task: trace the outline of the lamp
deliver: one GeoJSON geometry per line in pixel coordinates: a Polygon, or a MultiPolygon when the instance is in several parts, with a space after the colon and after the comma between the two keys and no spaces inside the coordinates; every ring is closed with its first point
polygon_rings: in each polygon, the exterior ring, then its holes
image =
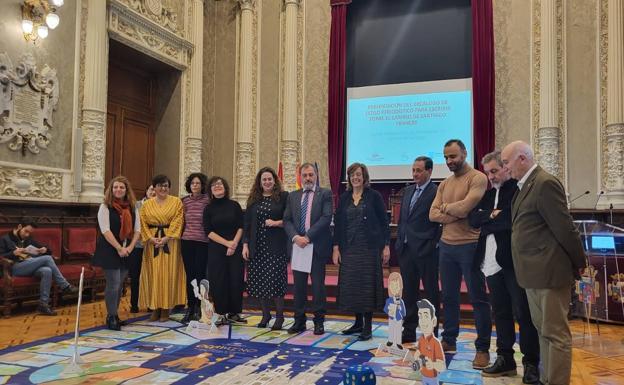
{"type": "Polygon", "coordinates": [[[64,0],[24,0],[22,6],[22,29],[25,39],[34,43],[39,39],[45,39],[49,33],[49,29],[54,29],[60,24],[60,18],[56,10],[64,4],[64,0]]]}
{"type": "Polygon", "coordinates": [[[60,21],[60,17],[55,13],[49,13],[46,17],[46,22],[47,26],[51,29],[54,29],[59,25],[60,21]]]}

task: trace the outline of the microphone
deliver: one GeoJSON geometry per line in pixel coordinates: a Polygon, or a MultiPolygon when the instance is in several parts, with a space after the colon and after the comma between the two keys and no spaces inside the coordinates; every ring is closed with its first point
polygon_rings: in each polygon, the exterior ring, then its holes
{"type": "Polygon", "coordinates": [[[598,204],[601,197],[604,193],[605,192],[601,190],[597,195],[597,197],[594,207],[594,211],[597,210],[597,204],[598,204]]]}
{"type": "Polygon", "coordinates": [[[587,191],[586,191],[581,194],[580,194],[571,200],[570,200],[569,204],[570,204],[577,200],[583,196],[591,193],[590,192],[588,189],[587,191]]]}

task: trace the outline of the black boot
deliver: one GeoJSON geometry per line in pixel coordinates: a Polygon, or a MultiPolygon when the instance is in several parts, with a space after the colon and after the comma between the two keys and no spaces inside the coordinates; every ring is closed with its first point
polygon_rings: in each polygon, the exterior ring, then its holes
{"type": "Polygon", "coordinates": [[[188,324],[193,317],[195,309],[194,306],[194,304],[189,304],[186,309],[183,318],[181,319],[181,323],[186,324],[188,324]]]}
{"type": "Polygon", "coordinates": [[[276,310],[276,318],[274,323],[271,328],[271,330],[282,330],[284,321],[284,316],[283,312],[284,306],[284,298],[282,297],[277,297],[275,298],[276,310]]]}
{"type": "Polygon", "coordinates": [[[199,301],[195,303],[195,305],[193,309],[193,313],[191,317],[191,320],[199,321],[200,320],[202,315],[201,310],[201,301],[200,303],[199,301]]]}
{"type": "Polygon", "coordinates": [[[350,335],[354,334],[361,333],[363,329],[363,314],[361,313],[356,313],[355,316],[355,321],[353,325],[347,329],[343,330],[341,333],[345,335],[350,335]]]}
{"type": "Polygon", "coordinates": [[[271,319],[271,317],[268,300],[261,297],[260,302],[261,306],[263,315],[261,320],[256,327],[261,328],[266,328],[268,324],[271,319]]]}
{"type": "Polygon", "coordinates": [[[112,315],[108,315],[106,321],[106,323],[107,329],[112,330],[119,331],[121,330],[117,317],[112,315]]]}
{"type": "Polygon", "coordinates": [[[117,321],[120,327],[121,326],[125,326],[129,323],[125,320],[120,320],[118,316],[115,316],[117,321]]]}
{"type": "Polygon", "coordinates": [[[498,355],[494,363],[488,366],[482,370],[482,376],[487,377],[515,376],[517,373],[516,367],[516,363],[513,356],[508,356],[498,355]]]}
{"type": "Polygon", "coordinates": [[[366,341],[372,339],[372,313],[364,313],[363,322],[362,332],[360,334],[358,338],[358,340],[362,341],[366,341]]]}

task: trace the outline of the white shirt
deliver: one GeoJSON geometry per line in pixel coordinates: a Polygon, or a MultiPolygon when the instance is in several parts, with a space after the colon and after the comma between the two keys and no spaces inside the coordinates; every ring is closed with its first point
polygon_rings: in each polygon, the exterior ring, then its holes
{"type": "MultiPolygon", "coordinates": [[[[99,208],[97,217],[100,230],[102,234],[110,230],[109,209],[106,204],[102,203],[99,208]]],[[[140,225],[139,209],[135,206],[135,215],[134,232],[141,232],[140,225]]]]}
{"type": "Polygon", "coordinates": [[[518,189],[521,190],[526,181],[530,175],[536,168],[537,167],[537,163],[535,163],[525,174],[517,183],[518,189]]]}
{"type": "MultiPolygon", "coordinates": [[[[485,252],[485,256],[482,268],[481,269],[483,273],[486,277],[491,276],[497,273],[502,270],[502,267],[498,264],[496,260],[496,256],[497,246],[494,234],[489,234],[486,238],[485,252]]],[[[496,209],[498,203],[500,188],[496,188],[496,192],[494,204],[493,209],[496,209]]]]}

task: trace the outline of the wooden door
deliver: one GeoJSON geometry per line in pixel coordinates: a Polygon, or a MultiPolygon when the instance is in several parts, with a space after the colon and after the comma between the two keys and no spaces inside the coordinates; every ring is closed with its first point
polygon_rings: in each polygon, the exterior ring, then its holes
{"type": "Polygon", "coordinates": [[[109,66],[109,78],[107,124],[106,159],[106,178],[107,184],[115,175],[123,175],[129,178],[138,200],[144,195],[146,187],[151,181],[153,175],[154,155],[155,120],[154,104],[155,80],[153,75],[136,68],[131,68],[112,61],[109,66]]]}

